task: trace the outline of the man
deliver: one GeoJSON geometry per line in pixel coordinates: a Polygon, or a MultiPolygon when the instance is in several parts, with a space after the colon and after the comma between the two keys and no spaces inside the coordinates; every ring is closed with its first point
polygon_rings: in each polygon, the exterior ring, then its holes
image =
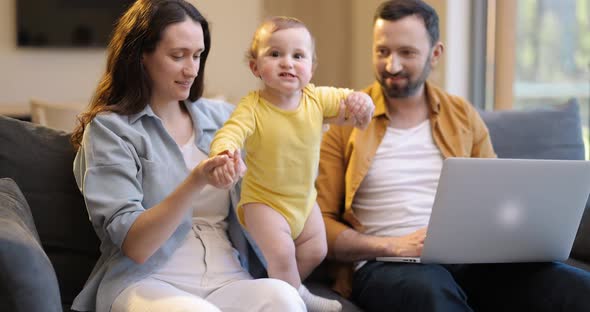
{"type": "Polygon", "coordinates": [[[374,19],[373,58],[376,82],[365,90],[375,102],[375,112],[369,127],[363,131],[346,126],[332,126],[323,138],[319,175],[317,180],[318,200],[325,219],[329,248],[328,257],[337,261],[335,290],[346,296],[352,295],[352,300],[367,311],[590,311],[590,273],[557,263],[521,264],[445,265],[383,262],[373,261],[378,256],[420,256],[443,161],[445,157],[496,157],[486,127],[473,107],[463,99],[449,94],[426,81],[432,67],[436,65],[445,48],[439,40],[438,19],[436,12],[422,0],[392,0],[384,3],[378,8],[374,19]]]}

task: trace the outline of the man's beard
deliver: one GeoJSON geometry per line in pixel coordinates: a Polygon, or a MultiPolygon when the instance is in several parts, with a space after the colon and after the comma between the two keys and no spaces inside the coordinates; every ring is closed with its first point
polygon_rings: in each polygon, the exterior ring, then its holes
{"type": "Polygon", "coordinates": [[[431,70],[430,61],[430,56],[426,61],[424,65],[423,70],[419,77],[415,80],[411,80],[410,76],[407,72],[401,71],[395,74],[391,74],[386,71],[381,72],[377,77],[377,79],[381,86],[383,91],[387,98],[406,98],[415,95],[418,90],[423,86],[429,75],[431,70]],[[409,81],[405,86],[401,87],[394,84],[390,85],[385,84],[386,79],[391,77],[392,78],[405,78],[409,81]]]}

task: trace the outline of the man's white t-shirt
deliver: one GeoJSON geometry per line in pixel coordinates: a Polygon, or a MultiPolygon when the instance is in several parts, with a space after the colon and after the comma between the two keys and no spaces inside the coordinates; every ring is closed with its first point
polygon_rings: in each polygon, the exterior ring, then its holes
{"type": "Polygon", "coordinates": [[[377,150],[371,166],[360,186],[353,200],[352,207],[361,224],[366,228],[366,234],[382,236],[402,236],[413,232],[428,225],[440,174],[442,168],[443,156],[434,142],[429,121],[427,120],[415,127],[407,129],[387,128],[385,136],[377,150]]]}

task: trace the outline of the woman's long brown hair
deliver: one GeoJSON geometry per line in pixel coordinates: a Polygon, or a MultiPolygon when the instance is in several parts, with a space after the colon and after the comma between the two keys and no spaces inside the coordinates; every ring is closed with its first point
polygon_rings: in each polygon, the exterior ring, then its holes
{"type": "Polygon", "coordinates": [[[91,100],[88,110],[78,116],[78,122],[71,136],[71,142],[76,150],[80,147],[84,131],[87,125],[101,112],[113,112],[125,115],[135,114],[143,110],[148,103],[151,92],[151,88],[148,77],[141,63],[142,54],[153,52],[161,39],[162,33],[169,25],[184,21],[188,17],[197,22],[202,26],[205,48],[200,58],[200,67],[196,78],[191,88],[188,100],[195,101],[200,98],[203,92],[205,63],[210,49],[210,35],[208,23],[198,10],[191,4],[183,0],[138,0],[128,8],[118,21],[107,49],[107,64],[106,69],[91,100]]]}

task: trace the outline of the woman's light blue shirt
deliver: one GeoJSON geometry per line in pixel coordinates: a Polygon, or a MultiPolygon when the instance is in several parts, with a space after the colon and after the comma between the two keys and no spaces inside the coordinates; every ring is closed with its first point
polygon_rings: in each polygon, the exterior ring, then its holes
{"type": "MultiPolygon", "coordinates": [[[[132,115],[121,115],[113,113],[98,114],[86,127],[81,146],[74,161],[74,173],[78,186],[83,193],[90,220],[101,242],[101,255],[83,289],[75,299],[72,308],[76,310],[108,312],[117,295],[129,285],[147,276],[167,260],[186,236],[191,227],[191,215],[190,211],[168,241],[143,264],[137,264],[122,253],[121,246],[131,225],[142,212],[159,203],[173,191],[189,174],[178,146],[165,129],[161,120],[148,105],[142,112],[132,115]]],[[[190,113],[196,133],[196,146],[208,156],[210,143],[215,133],[230,115],[234,106],[227,103],[205,99],[201,99],[193,103],[186,101],[185,105],[190,113]]],[[[230,236],[234,245],[239,252],[242,265],[248,269],[248,258],[253,259],[246,237],[235,217],[234,208],[239,200],[239,187],[230,190],[231,205],[228,219],[230,236]]]]}

